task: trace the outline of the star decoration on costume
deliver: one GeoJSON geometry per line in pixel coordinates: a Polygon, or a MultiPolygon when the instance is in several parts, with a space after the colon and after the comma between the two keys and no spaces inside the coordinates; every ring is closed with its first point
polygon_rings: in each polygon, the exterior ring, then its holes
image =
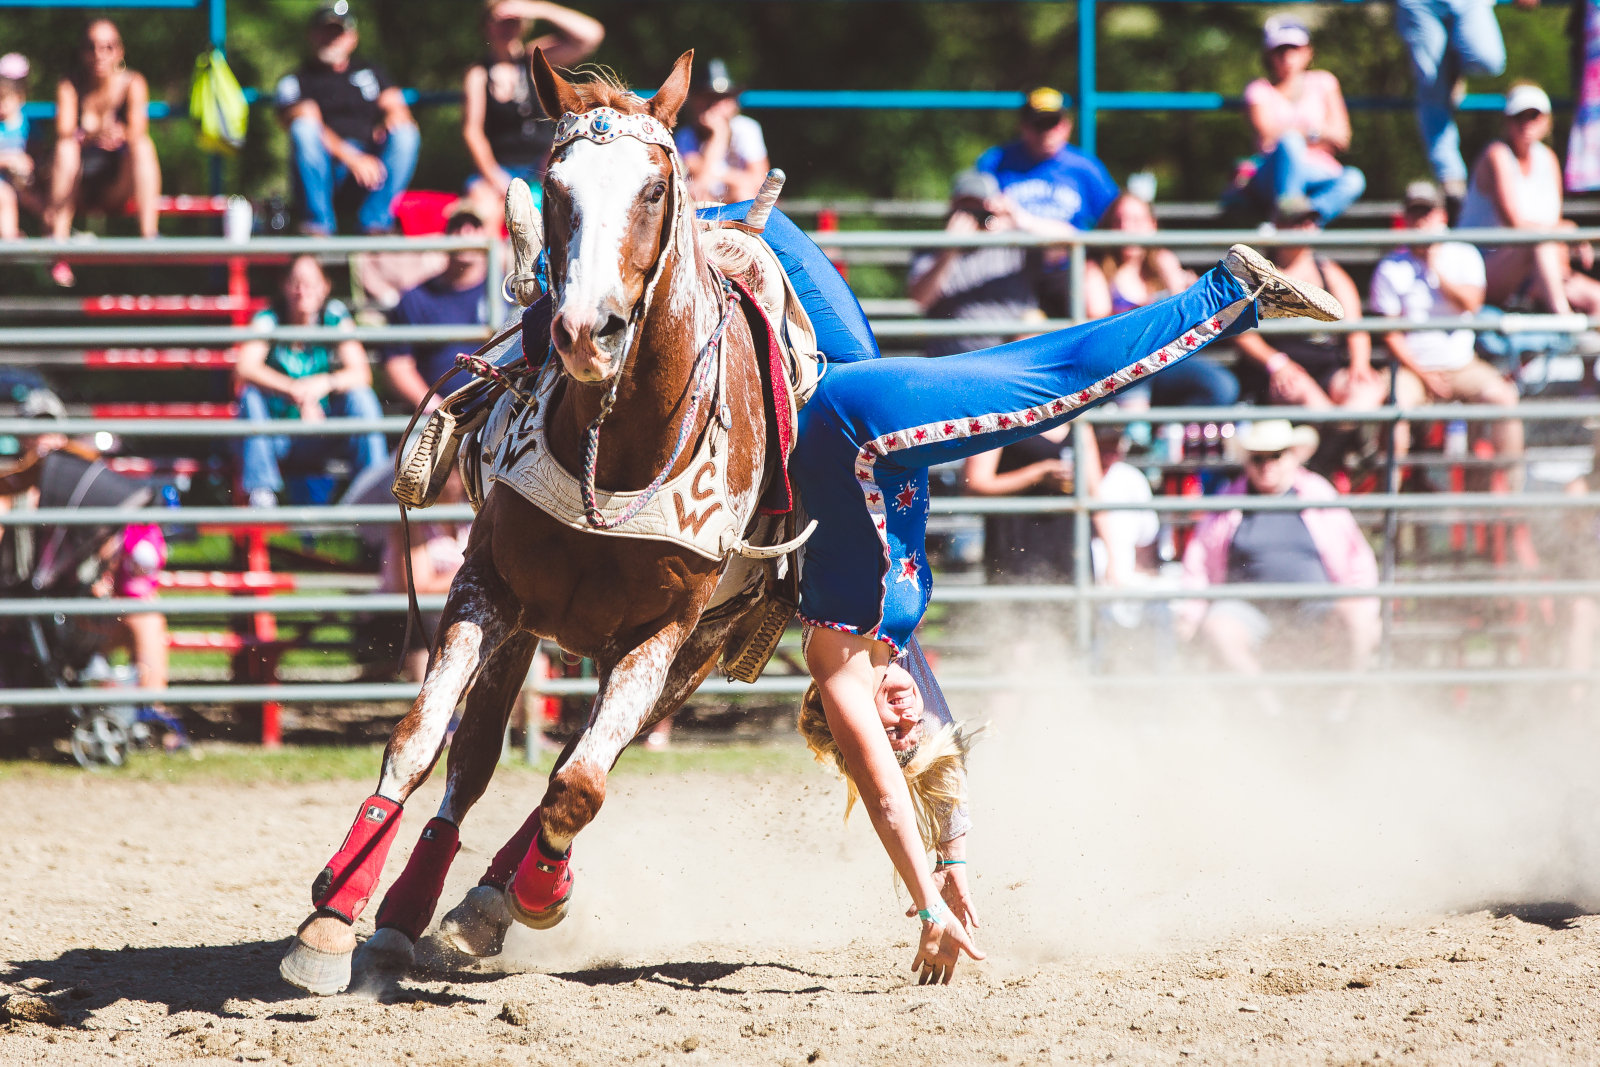
{"type": "Polygon", "coordinates": [[[1006,415],[1000,415],[997,421],[1000,428],[1007,428],[1011,425],[1012,421],[1010,417],[1006,415]]]}
{"type": "Polygon", "coordinates": [[[1219,331],[1222,327],[1220,318],[1213,318],[1207,325],[1212,331],[1219,331]]]}
{"type": "Polygon", "coordinates": [[[1190,348],[1195,347],[1199,344],[1199,340],[1196,334],[1189,332],[1184,335],[1181,340],[1183,345],[1190,348]]]}
{"type": "Polygon", "coordinates": [[[1138,364],[1134,364],[1131,369],[1131,374],[1134,376],[1140,376],[1146,373],[1145,369],[1142,363],[1138,364]]]}
{"type": "Polygon", "coordinates": [[[909,582],[915,587],[921,588],[918,575],[919,567],[914,554],[897,561],[895,583],[909,582]]]}
{"type": "Polygon", "coordinates": [[[1038,416],[1037,412],[1031,409],[1025,413],[1025,421],[1031,423],[1037,420],[1038,416]]]}
{"type": "Polygon", "coordinates": [[[876,492],[869,492],[866,496],[867,503],[871,506],[876,506],[881,503],[882,498],[880,493],[876,492]]]}
{"type": "Polygon", "coordinates": [[[914,435],[916,441],[920,442],[926,439],[928,435],[927,431],[924,429],[917,429],[914,435]]]}
{"type": "Polygon", "coordinates": [[[957,427],[952,423],[945,423],[942,429],[943,434],[947,436],[952,435],[956,433],[957,427]]]}
{"type": "MultiPolygon", "coordinates": [[[[1077,398],[1079,403],[1086,404],[1090,402],[1093,398],[1091,393],[1087,390],[1080,393],[1077,398]]],[[[1058,400],[1054,406],[1054,410],[1059,412],[1063,407],[1063,403],[1058,400]]]]}
{"type": "Polygon", "coordinates": [[[982,432],[982,425],[980,420],[970,420],[968,428],[969,432],[974,433],[982,432]]]}
{"type": "Polygon", "coordinates": [[[895,502],[895,507],[902,513],[910,510],[918,500],[917,488],[915,484],[906,484],[896,493],[895,502]]]}

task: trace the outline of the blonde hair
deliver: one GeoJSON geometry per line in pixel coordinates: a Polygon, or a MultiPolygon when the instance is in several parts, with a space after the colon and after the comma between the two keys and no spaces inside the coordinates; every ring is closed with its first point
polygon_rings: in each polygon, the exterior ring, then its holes
{"type": "MultiPolygon", "coordinates": [[[[926,850],[932,851],[945,839],[950,813],[966,802],[965,758],[978,731],[967,732],[960,723],[949,723],[919,742],[902,768],[912,798],[919,834],[926,850]]],[[[846,821],[860,797],[859,791],[828,724],[818,686],[813,681],[803,695],[798,720],[798,729],[817,762],[834,767],[845,781],[847,788],[846,821]]]]}

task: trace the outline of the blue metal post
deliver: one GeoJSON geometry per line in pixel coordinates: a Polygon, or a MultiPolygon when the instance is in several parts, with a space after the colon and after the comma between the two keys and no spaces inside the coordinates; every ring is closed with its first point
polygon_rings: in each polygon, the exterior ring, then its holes
{"type": "Polygon", "coordinates": [[[1096,0],[1078,0],[1079,28],[1079,66],[1078,77],[1079,141],[1081,150],[1090,155],[1096,154],[1096,0]]]}

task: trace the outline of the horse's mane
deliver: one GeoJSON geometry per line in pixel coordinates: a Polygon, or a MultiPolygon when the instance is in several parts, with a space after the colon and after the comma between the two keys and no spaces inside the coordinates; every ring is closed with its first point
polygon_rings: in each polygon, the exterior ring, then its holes
{"type": "Polygon", "coordinates": [[[630,90],[613,70],[600,64],[586,63],[568,71],[573,76],[568,82],[577,93],[586,111],[601,107],[609,107],[623,114],[642,114],[648,111],[644,101],[630,90]]]}

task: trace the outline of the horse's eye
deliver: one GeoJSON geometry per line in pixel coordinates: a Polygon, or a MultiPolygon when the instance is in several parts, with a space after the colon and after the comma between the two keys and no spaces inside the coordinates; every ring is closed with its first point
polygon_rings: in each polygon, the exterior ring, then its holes
{"type": "Polygon", "coordinates": [[[656,203],[661,201],[665,195],[667,188],[665,182],[657,182],[653,187],[649,195],[649,202],[656,203]]]}

